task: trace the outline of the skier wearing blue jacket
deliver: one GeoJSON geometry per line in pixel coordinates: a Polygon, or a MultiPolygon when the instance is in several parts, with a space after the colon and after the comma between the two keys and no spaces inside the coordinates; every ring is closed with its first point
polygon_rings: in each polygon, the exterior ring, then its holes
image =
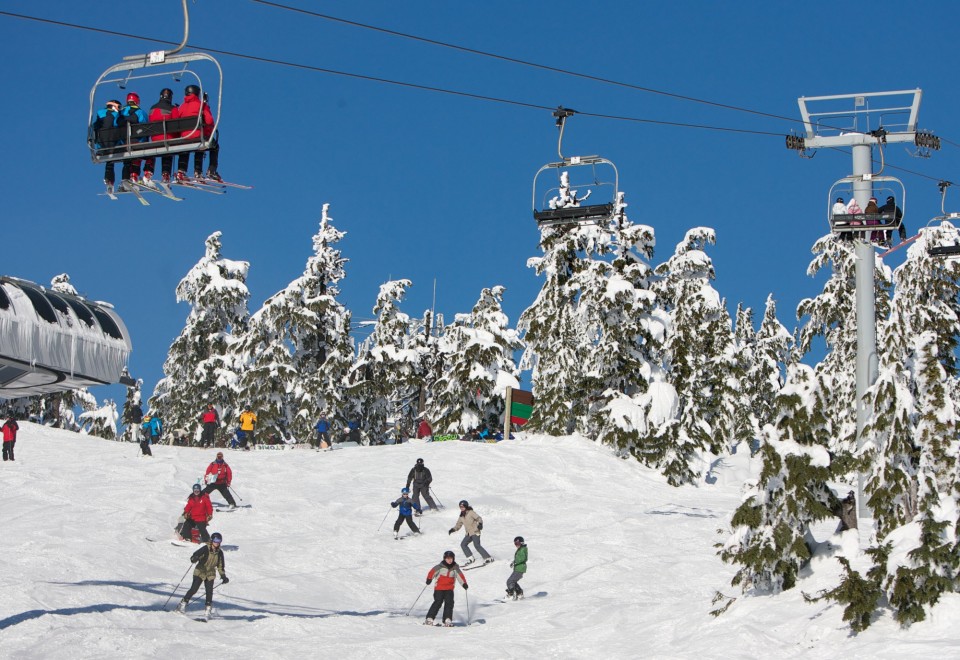
{"type": "Polygon", "coordinates": [[[397,520],[394,525],[395,539],[399,539],[399,530],[404,520],[416,535],[422,533],[413,521],[412,514],[412,510],[416,509],[418,513],[422,512],[419,504],[410,499],[408,488],[403,488],[401,492],[401,497],[391,503],[391,507],[395,508],[399,507],[399,515],[397,520]]]}

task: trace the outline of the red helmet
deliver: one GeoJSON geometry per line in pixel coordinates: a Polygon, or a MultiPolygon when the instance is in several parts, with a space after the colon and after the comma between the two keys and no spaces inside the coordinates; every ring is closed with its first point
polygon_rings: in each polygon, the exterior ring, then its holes
{"type": "Polygon", "coordinates": [[[126,100],[128,104],[132,103],[138,105],[140,104],[140,98],[138,94],[132,92],[127,95],[126,100]]]}

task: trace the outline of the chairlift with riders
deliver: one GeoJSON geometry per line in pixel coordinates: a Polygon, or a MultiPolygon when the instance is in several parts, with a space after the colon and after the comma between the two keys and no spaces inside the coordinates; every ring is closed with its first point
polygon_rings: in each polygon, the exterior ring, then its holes
{"type": "Polygon", "coordinates": [[[597,155],[564,157],[562,153],[562,143],[566,119],[577,112],[560,106],[553,112],[559,132],[558,149],[559,161],[545,164],[536,173],[533,184],[533,215],[540,228],[553,227],[564,227],[604,223],[614,218],[618,195],[618,172],[616,166],[610,161],[597,155]],[[605,201],[594,204],[583,204],[587,199],[593,197],[595,191],[600,191],[605,201]]]}
{"type": "MultiPolygon", "coordinates": [[[[204,52],[181,52],[186,45],[189,31],[189,17],[186,0],[182,0],[184,16],[184,33],[182,42],[173,49],[128,56],[102,73],[90,91],[89,99],[87,141],[93,163],[101,165],[135,159],[146,159],[197,152],[206,152],[216,145],[221,109],[223,79],[221,66],[215,58],[204,52]],[[113,84],[123,91],[142,81],[162,82],[161,88],[175,84],[194,85],[199,89],[198,97],[213,111],[213,127],[203,127],[203,111],[196,116],[173,119],[164,119],[142,123],[126,123],[117,127],[93,129],[97,111],[106,101],[105,89],[113,84]],[[191,137],[179,137],[187,133],[191,137]]],[[[145,205],[149,205],[139,192],[144,191],[157,192],[173,199],[180,200],[171,194],[168,186],[129,185],[113,191],[109,185],[107,195],[114,199],[116,194],[131,192],[145,205]]],[[[196,183],[189,186],[209,192],[223,193],[223,188],[213,186],[213,181],[196,183]]]]}

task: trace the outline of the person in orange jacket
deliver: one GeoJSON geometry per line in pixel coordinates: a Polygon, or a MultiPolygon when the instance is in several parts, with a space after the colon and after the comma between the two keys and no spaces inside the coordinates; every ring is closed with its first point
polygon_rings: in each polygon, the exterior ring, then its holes
{"type": "Polygon", "coordinates": [[[468,585],[462,571],[456,562],[454,552],[448,550],[444,553],[442,561],[428,572],[426,584],[430,585],[435,576],[437,581],[434,593],[434,600],[429,609],[423,625],[434,625],[434,619],[443,605],[443,626],[452,626],[452,617],[454,602],[454,590],[457,580],[461,583],[464,589],[468,589],[468,585]]]}

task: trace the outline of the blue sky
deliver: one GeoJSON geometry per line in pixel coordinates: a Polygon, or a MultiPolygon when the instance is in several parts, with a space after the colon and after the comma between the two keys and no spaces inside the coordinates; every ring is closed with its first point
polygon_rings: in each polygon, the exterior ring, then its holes
{"type": "MultiPolygon", "coordinates": [[[[126,197],[114,203],[101,196],[101,167],[91,164],[85,142],[88,95],[99,74],[126,55],[164,48],[161,44],[0,15],[0,53],[5,61],[7,102],[1,111],[6,157],[0,160],[4,249],[1,272],[45,284],[64,271],[83,295],[113,303],[134,336],[130,369],[152,392],[169,345],[181,330],[188,308],[175,302],[175,284],[203,254],[205,236],[220,229],[226,258],[250,261],[251,310],[301,273],[325,202],[337,227],[349,233],[340,246],[349,261],[341,298],[359,320],[369,318],[380,283],[402,277],[414,281],[403,310],[418,317],[433,303],[447,318],[470,309],[483,288],[502,283],[511,323],[533,301],[541,283],[525,263],[538,252],[538,231],[530,213],[531,184],[538,167],[556,158],[556,130],[549,110],[485,101],[214,54],[224,69],[220,171],[226,179],[256,186],[220,196],[185,193],[187,200],[177,204],[155,196],[149,209],[126,197]]],[[[872,2],[868,12],[829,2],[515,2],[317,2],[286,0],[285,4],[387,29],[636,85],[798,119],[797,97],[923,88],[919,126],[960,144],[955,118],[960,96],[950,58],[960,6],[945,2],[872,2]]],[[[822,286],[805,274],[813,242],[827,230],[825,211],[829,186],[850,171],[850,156],[824,149],[808,161],[785,149],[782,137],[576,116],[568,122],[564,153],[601,154],[617,164],[630,218],[656,228],[658,263],[667,259],[690,226],[715,227],[719,242],[710,252],[717,268],[717,287],[732,311],[741,300],[761,315],[767,293],[774,293],[784,325],[794,328],[796,304],[822,286]]],[[[787,134],[798,123],[686,101],[497,60],[242,0],[191,1],[191,45],[548,107],[564,106],[591,113],[787,134]]],[[[91,11],[92,4],[60,0],[6,0],[0,10],[169,41],[183,37],[180,2],[163,0],[146,11],[91,11]]],[[[960,180],[960,148],[948,142],[930,159],[912,159],[901,145],[887,149],[887,160],[908,189],[906,221],[912,233],[940,212],[937,178],[960,180]]],[[[137,90],[148,108],[156,99],[160,84],[137,90]]],[[[99,388],[96,395],[122,397],[122,389],[99,388]]]]}

